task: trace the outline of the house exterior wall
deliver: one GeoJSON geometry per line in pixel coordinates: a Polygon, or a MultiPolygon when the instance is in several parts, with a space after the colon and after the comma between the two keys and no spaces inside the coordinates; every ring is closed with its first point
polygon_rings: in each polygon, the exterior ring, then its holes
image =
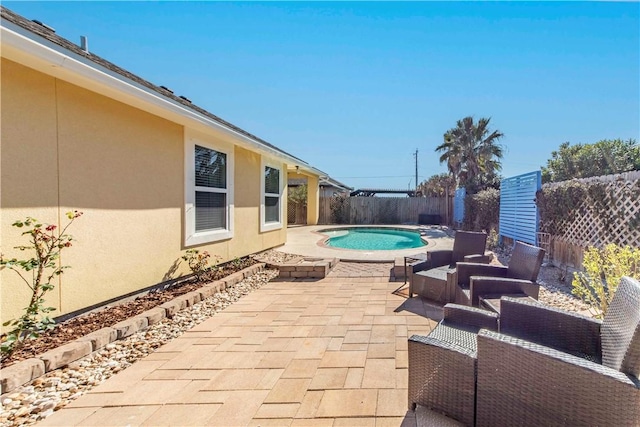
{"type": "MultiPolygon", "coordinates": [[[[62,253],[62,264],[71,266],[61,277],[46,303],[56,308],[53,316],[72,312],[189,273],[187,266],[180,258],[184,252],[185,162],[184,147],[187,131],[184,126],[3,58],[1,78],[1,210],[0,226],[2,251],[6,257],[26,258],[30,253],[17,251],[12,247],[26,243],[19,230],[10,224],[29,215],[46,223],[66,223],[65,212],[76,209],[84,213],[67,232],[75,237],[73,246],[62,253]]],[[[259,232],[261,153],[234,146],[234,234],[233,238],[196,246],[220,256],[223,262],[282,244],[286,241],[286,228],[263,233],[259,232]]],[[[19,316],[28,302],[28,290],[14,272],[5,269],[0,273],[1,321],[19,316]]],[[[213,133],[198,135],[205,139],[225,138],[213,133]]]]}

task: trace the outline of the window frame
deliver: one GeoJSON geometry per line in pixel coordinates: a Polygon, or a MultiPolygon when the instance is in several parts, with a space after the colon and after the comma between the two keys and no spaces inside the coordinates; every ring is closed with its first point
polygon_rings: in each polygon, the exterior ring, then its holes
{"type": "Polygon", "coordinates": [[[233,237],[234,224],[233,220],[234,202],[234,149],[233,145],[216,141],[215,143],[204,139],[191,136],[186,136],[185,141],[185,208],[184,212],[185,218],[185,232],[184,243],[186,247],[229,239],[233,237]],[[195,145],[226,154],[226,190],[216,188],[195,186],[195,149],[195,145]],[[225,210],[226,220],[226,228],[217,230],[196,231],[195,206],[196,191],[201,191],[226,194],[226,206],[225,210]]]}
{"type": "Polygon", "coordinates": [[[284,227],[284,210],[285,206],[284,193],[286,173],[283,164],[272,160],[266,159],[262,156],[261,169],[260,174],[261,178],[260,221],[260,231],[263,232],[281,229],[284,227]],[[266,182],[265,176],[267,167],[275,169],[279,171],[279,193],[267,193],[265,188],[266,182]],[[266,213],[265,198],[267,197],[278,197],[279,201],[279,221],[274,221],[266,222],[266,213]]]}

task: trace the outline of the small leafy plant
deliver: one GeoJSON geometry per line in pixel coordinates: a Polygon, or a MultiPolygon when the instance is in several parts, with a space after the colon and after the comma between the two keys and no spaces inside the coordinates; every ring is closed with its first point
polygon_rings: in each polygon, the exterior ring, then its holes
{"type": "Polygon", "coordinates": [[[219,263],[222,259],[217,255],[213,256],[215,264],[214,266],[209,266],[209,261],[212,257],[207,251],[200,252],[198,249],[188,249],[182,257],[183,260],[187,261],[189,268],[196,277],[198,281],[206,280],[209,273],[213,267],[219,263]]]}
{"type": "Polygon", "coordinates": [[[575,272],[572,284],[573,288],[572,293],[580,298],[590,306],[591,310],[596,317],[602,318],[606,312],[622,276],[627,276],[640,279],[640,248],[633,248],[629,246],[620,247],[614,244],[608,244],[602,249],[591,247],[585,251],[583,262],[584,272],[575,272]]]}
{"type": "Polygon", "coordinates": [[[50,224],[43,224],[31,217],[14,222],[13,226],[19,228],[27,228],[21,235],[29,237],[29,245],[14,247],[21,251],[34,251],[29,259],[6,258],[0,254],[0,269],[9,269],[15,272],[31,291],[31,296],[29,304],[20,318],[7,321],[2,326],[11,326],[11,330],[2,336],[0,347],[3,359],[24,345],[25,340],[37,338],[42,332],[53,328],[55,322],[45,314],[55,310],[53,307],[45,307],[45,294],[54,288],[53,281],[54,277],[61,275],[69,266],[61,266],[58,261],[62,250],[72,246],[72,236],[65,234],[68,227],[83,213],[76,211],[66,213],[69,222],[60,233],[56,232],[58,226],[50,224]]]}

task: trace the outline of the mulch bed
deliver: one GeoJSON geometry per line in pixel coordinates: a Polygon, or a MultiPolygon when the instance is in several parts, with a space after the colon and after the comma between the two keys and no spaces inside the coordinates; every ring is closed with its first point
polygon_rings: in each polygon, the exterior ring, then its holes
{"type": "Polygon", "coordinates": [[[257,263],[253,258],[247,257],[242,259],[233,261],[219,266],[220,268],[212,272],[206,280],[200,281],[195,280],[184,282],[167,289],[152,291],[138,297],[134,300],[76,317],[55,325],[55,328],[42,334],[36,339],[28,341],[18,350],[2,361],[1,366],[3,368],[16,362],[30,358],[60,346],[102,328],[113,325],[164,303],[176,297],[195,290],[212,281],[218,280],[257,263]]]}

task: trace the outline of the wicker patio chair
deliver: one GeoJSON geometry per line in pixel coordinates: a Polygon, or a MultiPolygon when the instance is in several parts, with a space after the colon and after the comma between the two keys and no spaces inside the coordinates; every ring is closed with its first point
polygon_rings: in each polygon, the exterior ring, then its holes
{"type": "Polygon", "coordinates": [[[452,283],[449,274],[455,271],[456,264],[463,261],[481,263],[489,263],[489,257],[485,253],[487,235],[483,232],[457,231],[454,238],[453,250],[436,250],[427,252],[427,260],[413,264],[410,277],[409,288],[409,297],[416,293],[429,299],[445,303],[452,302],[455,295],[452,291],[452,283]]]}
{"type": "Polygon", "coordinates": [[[640,282],[627,277],[622,279],[607,313],[602,321],[544,306],[506,297],[502,299],[500,333],[482,330],[477,339],[477,393],[476,422],[480,426],[511,425],[554,426],[558,425],[623,426],[640,425],[640,282]]]}
{"type": "Polygon", "coordinates": [[[444,308],[444,319],[426,336],[413,335],[408,340],[408,405],[410,410],[415,410],[417,404],[448,416],[469,425],[474,425],[475,407],[476,363],[476,338],[478,331],[482,328],[497,330],[497,314],[487,311],[448,303],[444,308]]]}
{"type": "Polygon", "coordinates": [[[507,266],[490,265],[475,263],[457,263],[457,284],[454,288],[455,292],[455,302],[464,305],[477,306],[479,297],[485,295],[495,295],[525,294],[537,300],[539,293],[539,286],[536,281],[546,252],[541,248],[520,242],[516,242],[512,255],[507,266]]]}

